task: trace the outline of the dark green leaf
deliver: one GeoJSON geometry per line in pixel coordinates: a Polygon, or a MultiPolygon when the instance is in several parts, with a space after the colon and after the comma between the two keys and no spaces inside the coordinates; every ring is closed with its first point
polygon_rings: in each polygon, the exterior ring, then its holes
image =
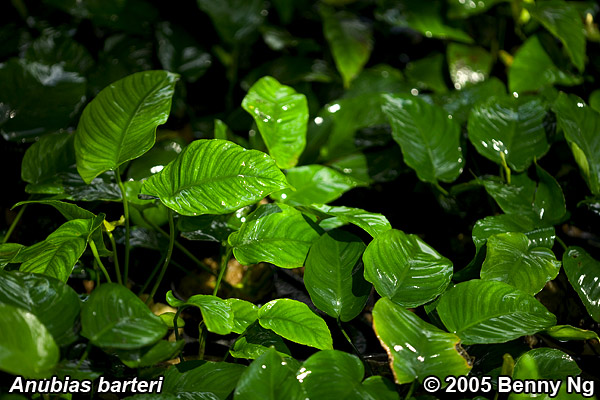
{"type": "MultiPolygon", "coordinates": [[[[165,166],[176,158],[182,151],[186,144],[182,139],[165,139],[155,143],[151,149],[143,155],[131,162],[127,170],[127,178],[137,181],[141,181],[161,171],[165,166]]],[[[137,199],[133,199],[128,195],[128,201],[137,201],[137,199]]]]}
{"type": "Polygon", "coordinates": [[[193,295],[184,303],[187,305],[192,305],[201,309],[202,317],[208,331],[223,335],[229,334],[233,330],[234,322],[234,315],[231,306],[227,301],[223,300],[216,296],[208,295],[193,295]]]}
{"type": "Polygon", "coordinates": [[[454,18],[458,17],[461,18],[465,18],[473,15],[482,13],[492,7],[496,4],[507,0],[478,0],[477,2],[473,1],[457,0],[448,0],[449,8],[448,13],[449,17],[454,18]]]}
{"type": "Polygon", "coordinates": [[[470,85],[460,91],[456,90],[444,95],[434,97],[435,103],[441,106],[457,123],[462,124],[467,121],[469,113],[474,106],[485,101],[493,96],[501,96],[507,93],[504,84],[498,79],[493,77],[488,80],[476,84],[470,85]]]}
{"type": "Polygon", "coordinates": [[[535,228],[533,223],[527,220],[522,219],[517,215],[505,214],[490,216],[476,222],[472,232],[473,241],[478,251],[486,242],[490,236],[502,233],[517,232],[524,233],[531,242],[531,245],[537,247],[545,247],[551,250],[554,245],[555,233],[554,227],[535,228]]]}
{"type": "Polygon", "coordinates": [[[195,394],[195,392],[208,392],[213,394],[220,400],[225,400],[233,391],[246,367],[242,365],[222,362],[216,362],[192,361],[179,364],[168,369],[165,374],[163,393],[184,394],[195,394]]]}
{"type": "Polygon", "coordinates": [[[49,180],[57,173],[63,171],[75,163],[75,158],[73,144],[73,135],[65,132],[44,135],[40,140],[31,145],[26,151],[21,164],[21,179],[29,183],[36,184],[49,180]]]}
{"type": "Polygon", "coordinates": [[[85,183],[74,167],[60,173],[49,181],[38,184],[30,184],[26,186],[25,191],[32,194],[51,194],[60,199],[66,199],[74,201],[121,201],[122,198],[120,190],[114,180],[114,175],[112,171],[102,174],[96,178],[89,184],[85,183]]]}
{"type": "Polygon", "coordinates": [[[490,72],[494,61],[492,55],[484,49],[480,47],[463,45],[464,44],[450,43],[447,48],[447,52],[448,64],[451,78],[455,88],[459,90],[470,84],[481,82],[488,78],[490,72]]]}
{"type": "Polygon", "coordinates": [[[230,351],[231,356],[238,358],[256,359],[271,348],[275,349],[282,357],[291,357],[291,353],[281,337],[269,329],[263,328],[257,321],[252,323],[236,341],[230,351]]]}
{"type": "Polygon", "coordinates": [[[306,134],[308,119],[308,108],[306,97],[288,86],[282,85],[274,78],[267,76],[257,81],[249,90],[242,102],[242,106],[254,119],[269,152],[280,168],[290,168],[295,166],[306,145],[306,134]]]}
{"type": "Polygon", "coordinates": [[[162,170],[145,181],[141,193],[158,197],[163,204],[181,214],[190,216],[204,214],[225,214],[236,210],[247,205],[254,204],[274,191],[286,187],[286,179],[269,156],[259,151],[245,149],[231,142],[215,139],[213,140],[197,140],[188,145],[177,158],[162,170]]]}
{"type": "Polygon", "coordinates": [[[234,316],[233,325],[232,331],[236,333],[241,334],[252,324],[258,319],[258,311],[259,307],[247,301],[235,298],[230,298],[225,300],[229,305],[234,316]]]}
{"type": "Polygon", "coordinates": [[[94,290],[82,308],[81,318],[82,330],[81,334],[89,339],[91,343],[98,347],[131,350],[150,345],[156,342],[166,334],[167,327],[158,316],[154,315],[144,303],[128,289],[118,284],[104,283],[94,290]]]}
{"type": "Polygon", "coordinates": [[[449,331],[457,334],[465,344],[484,343],[503,343],[522,336],[534,334],[556,324],[556,317],[545,309],[534,297],[503,282],[482,280],[473,280],[466,282],[460,283],[442,295],[437,310],[442,321],[449,331]]]}
{"type": "Polygon", "coordinates": [[[380,234],[392,228],[391,225],[384,215],[376,213],[371,213],[361,209],[339,206],[317,205],[312,205],[309,210],[317,211],[317,215],[324,214],[324,218],[334,219],[342,224],[346,224],[351,223],[363,229],[373,237],[376,237],[380,234]]]}
{"type": "Polygon", "coordinates": [[[561,341],[578,340],[600,340],[599,335],[595,332],[590,330],[586,330],[568,325],[557,325],[544,331],[543,333],[553,338],[561,341]]]}
{"type": "Polygon", "coordinates": [[[415,307],[429,302],[445,291],[451,279],[453,269],[451,261],[442,256],[438,252],[415,235],[408,235],[399,230],[392,229],[385,232],[376,237],[369,245],[364,253],[363,258],[365,269],[365,279],[373,284],[380,295],[391,299],[398,304],[407,307],[415,307]]]}
{"type": "Polygon", "coordinates": [[[284,298],[271,301],[263,306],[258,310],[259,321],[260,325],[291,341],[306,345],[320,349],[332,349],[332,341],[331,334],[324,320],[313,312],[306,304],[290,299],[284,298]]]}
{"type": "Polygon", "coordinates": [[[447,375],[466,375],[471,369],[471,360],[459,344],[460,340],[458,336],[443,331],[423,321],[413,313],[396,304],[388,298],[381,298],[376,304],[373,310],[373,321],[374,329],[382,345],[388,353],[393,374],[397,384],[409,383],[417,379],[421,382],[427,376],[434,375],[443,380],[447,375]]]}
{"type": "Polygon", "coordinates": [[[382,95],[383,99],[382,109],[389,120],[392,127],[392,135],[401,147],[405,163],[415,170],[419,179],[435,184],[440,180],[446,182],[453,182],[463,170],[464,160],[459,142],[460,129],[459,125],[452,121],[441,108],[429,104],[419,98],[399,97],[391,95],[382,95]]]}
{"type": "Polygon", "coordinates": [[[210,0],[196,0],[200,9],[209,15],[221,39],[231,45],[250,41],[258,28],[262,24],[264,17],[262,12],[264,5],[262,0],[221,0],[217,2],[210,0]]]}
{"type": "Polygon", "coordinates": [[[104,88],[84,110],[78,125],[75,137],[75,148],[78,171],[87,184],[101,173],[110,170],[117,170],[120,165],[145,153],[154,145],[156,127],[167,120],[171,106],[171,100],[178,75],[163,71],[150,71],[133,74],[104,88]]]}
{"type": "Polygon", "coordinates": [[[600,282],[598,278],[600,275],[600,262],[591,257],[585,250],[579,247],[569,247],[563,256],[563,267],[569,281],[581,299],[591,317],[596,321],[600,323],[600,282]]]}
{"type": "Polygon", "coordinates": [[[123,363],[130,368],[136,368],[152,366],[160,362],[172,359],[176,357],[180,353],[186,341],[182,340],[174,342],[164,340],[160,340],[155,344],[147,347],[131,350],[120,350],[115,353],[123,363]]]}
{"type": "Polygon", "coordinates": [[[400,400],[400,397],[393,382],[379,375],[375,375],[369,377],[363,381],[363,392],[365,397],[369,396],[373,398],[373,400],[400,400]]]}
{"type": "Polygon", "coordinates": [[[597,89],[591,93],[588,99],[588,102],[591,108],[598,112],[600,112],[600,89],[597,89]]]}
{"type": "Polygon", "coordinates": [[[65,71],[70,71],[82,74],[90,69],[94,61],[84,46],[78,43],[70,37],[70,33],[52,28],[47,28],[43,30],[42,35],[32,42],[26,52],[25,57],[28,61],[41,63],[50,66],[57,64],[62,65],[65,71]]]}
{"type": "Polygon", "coordinates": [[[404,79],[401,71],[386,64],[379,64],[373,67],[365,69],[353,80],[349,88],[344,92],[343,97],[345,98],[362,97],[366,94],[381,93],[387,93],[408,92],[410,88],[404,79]]]}
{"type": "Polygon", "coordinates": [[[202,50],[194,38],[190,36],[187,32],[178,26],[166,21],[158,24],[156,34],[158,44],[157,53],[159,59],[164,69],[173,72],[181,74],[183,78],[190,82],[195,82],[203,75],[210,66],[212,62],[210,54],[202,50]]]}
{"type": "Polygon", "coordinates": [[[365,398],[362,388],[361,382],[364,375],[364,368],[362,362],[356,356],[336,350],[324,350],[312,355],[302,364],[302,368],[298,369],[297,378],[306,393],[306,397],[312,399],[330,399],[335,398],[356,400],[365,398]]]}
{"type": "Polygon", "coordinates": [[[445,62],[443,54],[435,53],[433,55],[411,62],[407,65],[405,73],[409,82],[419,90],[431,90],[437,93],[446,93],[448,90],[444,77],[445,77],[445,62]]]}

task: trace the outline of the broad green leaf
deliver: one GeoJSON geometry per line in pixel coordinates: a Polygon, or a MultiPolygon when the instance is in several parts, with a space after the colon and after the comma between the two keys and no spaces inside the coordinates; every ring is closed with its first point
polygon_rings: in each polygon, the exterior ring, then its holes
{"type": "Polygon", "coordinates": [[[189,240],[198,240],[219,242],[220,243],[226,241],[230,234],[239,229],[242,225],[241,219],[246,219],[249,207],[245,207],[232,214],[214,215],[202,215],[193,217],[181,216],[178,222],[178,229],[181,233],[181,236],[189,240]]]}
{"type": "Polygon", "coordinates": [[[364,399],[361,382],[364,375],[364,367],[361,361],[354,355],[335,350],[324,350],[314,354],[303,363],[297,374],[297,379],[301,384],[306,393],[306,397],[312,399],[330,399],[334,398],[347,399],[364,399]]]}
{"type": "Polygon", "coordinates": [[[394,383],[380,375],[374,375],[369,377],[363,381],[363,392],[365,397],[370,396],[374,400],[400,400],[400,397],[397,391],[394,383]]]}
{"type": "Polygon", "coordinates": [[[600,112],[600,89],[598,89],[593,91],[590,95],[588,99],[588,102],[591,108],[598,112],[600,112]]]}
{"type": "Polygon", "coordinates": [[[242,102],[242,106],[254,119],[271,157],[276,161],[278,168],[290,168],[295,166],[306,145],[306,135],[308,119],[308,107],[305,95],[298,93],[292,88],[281,84],[274,78],[267,76],[257,81],[249,90],[242,102]]]}
{"type": "Polygon", "coordinates": [[[591,340],[593,339],[600,340],[599,336],[596,332],[575,327],[568,325],[557,325],[545,330],[543,333],[553,338],[561,341],[578,340],[591,340]]]}
{"type": "Polygon", "coordinates": [[[18,259],[18,256],[21,251],[27,247],[21,244],[13,243],[4,243],[0,245],[0,270],[4,268],[8,264],[12,262],[16,259],[18,259]]]}
{"type": "Polygon", "coordinates": [[[88,338],[93,345],[103,348],[131,350],[154,344],[166,334],[167,327],[158,316],[154,315],[144,303],[128,289],[118,284],[104,283],[94,290],[87,301],[83,304],[81,316],[82,336],[88,338]]]}
{"type": "Polygon", "coordinates": [[[178,157],[159,172],[145,181],[142,187],[142,194],[158,197],[164,205],[181,214],[190,216],[204,214],[225,214],[257,202],[272,192],[286,187],[286,179],[269,156],[259,151],[245,149],[231,142],[215,139],[213,140],[198,140],[191,143],[180,153],[178,157]]]}
{"type": "Polygon", "coordinates": [[[389,357],[390,366],[397,384],[409,383],[417,379],[422,382],[424,378],[432,374],[443,380],[447,375],[466,375],[471,369],[471,359],[460,346],[460,340],[458,336],[443,331],[436,327],[425,322],[413,313],[398,305],[388,298],[378,300],[373,310],[373,328],[389,357]]]}
{"type": "Polygon", "coordinates": [[[282,357],[291,357],[291,353],[281,337],[271,330],[263,328],[257,321],[253,322],[235,342],[229,352],[233,357],[237,358],[256,359],[267,351],[272,348],[276,350],[282,357]]]}
{"type": "Polygon", "coordinates": [[[415,307],[429,302],[445,291],[451,280],[453,269],[452,262],[441,255],[417,236],[412,234],[408,235],[399,230],[392,229],[385,232],[376,237],[369,245],[363,255],[366,280],[372,283],[377,291],[381,296],[390,298],[396,303],[405,307],[415,307]]]}
{"type": "Polygon", "coordinates": [[[600,276],[600,262],[591,257],[585,250],[579,247],[569,247],[563,256],[563,267],[569,281],[579,296],[591,317],[596,321],[600,323],[600,282],[597,277],[600,276]]]}
{"type": "Polygon", "coordinates": [[[420,180],[436,184],[440,180],[446,182],[452,182],[459,176],[463,169],[464,161],[461,148],[459,144],[460,126],[451,120],[441,108],[431,105],[416,97],[411,98],[388,95],[382,95],[383,99],[382,109],[391,124],[393,138],[401,147],[405,163],[415,170],[420,180]]]}
{"type": "Polygon", "coordinates": [[[46,65],[36,62],[30,62],[13,58],[4,63],[0,64],[0,91],[2,98],[0,105],[0,132],[5,139],[13,141],[27,139],[32,139],[36,136],[70,127],[73,119],[85,102],[86,82],[85,78],[78,73],[65,71],[61,64],[46,65]]]}
{"type": "Polygon", "coordinates": [[[175,358],[180,353],[184,346],[185,341],[183,340],[172,342],[164,340],[160,340],[156,344],[141,348],[132,350],[119,350],[115,353],[123,363],[130,368],[134,368],[149,367],[161,362],[175,358]]]}
{"type": "Polygon", "coordinates": [[[51,334],[35,315],[25,310],[9,304],[0,303],[0,370],[16,375],[20,375],[29,378],[45,378],[52,375],[52,371],[59,360],[60,352],[51,334]]]}
{"type": "Polygon", "coordinates": [[[245,43],[251,41],[258,28],[262,23],[264,18],[263,13],[264,5],[262,0],[221,0],[217,2],[212,0],[197,0],[198,7],[210,16],[214,26],[220,37],[228,44],[233,45],[240,43],[245,43]]]}
{"type": "Polygon", "coordinates": [[[332,349],[332,341],[331,334],[327,325],[323,319],[317,315],[305,304],[291,299],[284,298],[274,300],[262,306],[258,312],[260,325],[291,341],[320,349],[332,349]]]}
{"type": "Polygon", "coordinates": [[[206,392],[214,394],[218,400],[225,400],[233,391],[237,384],[240,377],[247,367],[243,365],[223,362],[189,361],[170,367],[164,374],[164,382],[163,393],[171,393],[180,395],[184,398],[197,392],[206,392]]]}
{"type": "Polygon", "coordinates": [[[445,93],[449,91],[445,81],[446,68],[444,57],[444,55],[440,53],[434,53],[427,57],[408,63],[405,71],[408,82],[413,85],[419,90],[431,90],[437,93],[445,93]]]}
{"type": "Polygon", "coordinates": [[[234,325],[234,315],[230,303],[216,296],[199,294],[190,297],[185,303],[185,305],[192,305],[201,309],[202,317],[208,331],[223,335],[231,333],[234,325]]]}
{"type": "Polygon", "coordinates": [[[343,98],[351,98],[362,97],[366,94],[381,93],[387,93],[408,92],[410,88],[404,80],[402,72],[398,69],[386,64],[379,64],[373,67],[364,69],[352,82],[349,88],[343,93],[343,98]]]}
{"type": "Polygon", "coordinates": [[[258,311],[259,307],[247,301],[235,298],[230,298],[225,300],[230,306],[232,312],[234,316],[233,325],[232,331],[236,333],[241,334],[255,321],[258,319],[258,311]]]}
{"type": "Polygon", "coordinates": [[[437,308],[439,316],[449,331],[458,335],[464,344],[487,343],[504,343],[521,336],[534,334],[556,324],[556,317],[532,296],[503,282],[482,280],[471,280],[457,285],[452,289],[443,294],[437,308]]]}
{"type": "Polygon", "coordinates": [[[48,134],[42,137],[28,148],[23,157],[21,165],[21,179],[29,183],[36,184],[49,180],[57,173],[65,170],[75,162],[73,143],[73,134],[64,132],[48,134]]]}
{"type": "Polygon", "coordinates": [[[319,9],[323,23],[323,31],[328,43],[336,65],[343,79],[344,87],[348,88],[353,79],[359,74],[369,58],[373,47],[372,31],[369,25],[362,21],[355,15],[346,11],[341,11],[335,12],[330,8],[324,5],[320,5],[319,9]]]}
{"type": "Polygon", "coordinates": [[[534,91],[555,84],[570,86],[577,85],[581,83],[583,79],[559,68],[554,63],[541,44],[537,36],[533,36],[527,39],[514,55],[513,61],[509,68],[508,77],[509,87],[511,92],[521,92],[534,91]]]}
{"type": "Polygon", "coordinates": [[[535,159],[539,159],[547,152],[550,147],[547,140],[543,122],[547,112],[547,107],[541,98],[533,97],[522,97],[517,99],[512,96],[499,97],[492,97],[488,101],[473,108],[470,114],[468,122],[468,131],[470,140],[480,154],[500,165],[507,164],[515,171],[523,171],[530,166],[535,159]]]}
{"type": "Polygon", "coordinates": [[[561,264],[550,249],[543,247],[536,247],[524,233],[513,232],[493,235],[487,239],[487,249],[486,258],[481,269],[481,279],[501,281],[509,284],[529,294],[534,295],[541,291],[548,281],[554,279],[558,275],[561,264]]]}
{"type": "Polygon", "coordinates": [[[568,55],[575,66],[582,72],[585,64],[585,47],[586,43],[582,19],[578,11],[571,3],[559,0],[550,0],[548,1],[536,2],[535,4],[525,3],[524,4],[532,17],[540,22],[548,31],[562,42],[568,55]]]}
{"type": "Polygon", "coordinates": [[[454,43],[450,43],[447,48],[448,65],[451,78],[454,85],[455,89],[459,90],[471,84],[475,84],[483,81],[488,78],[490,72],[494,61],[492,55],[483,48],[475,46],[470,46],[454,43]]]}
{"type": "Polygon", "coordinates": [[[334,219],[338,221],[342,224],[346,224],[351,223],[363,229],[373,237],[375,237],[384,232],[391,229],[391,225],[384,215],[376,213],[371,213],[361,209],[341,206],[315,205],[311,205],[309,212],[317,211],[318,215],[323,218],[323,216],[318,214],[324,214],[324,218],[334,219]]]}
{"type": "Polygon", "coordinates": [[[275,200],[287,203],[291,205],[299,205],[322,204],[331,202],[339,198],[345,192],[359,185],[359,182],[348,176],[341,173],[334,169],[321,165],[306,165],[287,170],[286,177],[290,188],[273,193],[272,196],[275,200]]]}
{"type": "Polygon", "coordinates": [[[465,18],[473,15],[482,13],[497,4],[507,0],[482,0],[470,2],[463,0],[448,0],[447,2],[449,7],[448,14],[449,18],[465,18]]]}
{"type": "Polygon", "coordinates": [[[267,204],[261,206],[248,217],[238,232],[232,233],[229,238],[229,243],[233,248],[234,257],[242,264],[249,265],[261,262],[269,262],[283,268],[293,268],[302,267],[311,244],[321,235],[300,211],[284,204],[267,204]]]}
{"type": "Polygon", "coordinates": [[[315,306],[334,318],[338,318],[342,321],[349,321],[356,317],[363,309],[371,291],[371,285],[364,279],[363,274],[364,269],[361,258],[366,247],[360,238],[340,230],[334,230],[323,235],[312,244],[306,262],[304,277],[304,283],[315,306]]]}
{"type": "Polygon", "coordinates": [[[290,360],[282,357],[273,349],[269,349],[254,361],[243,373],[240,378],[235,390],[234,395],[234,400],[275,400],[279,399],[304,400],[306,397],[296,377],[296,365],[290,360]]]}
{"type": "Polygon", "coordinates": [[[133,74],[106,87],[85,108],[79,122],[75,136],[75,148],[78,172],[86,183],[90,183],[95,177],[108,170],[116,170],[123,163],[141,156],[154,145],[156,127],[167,120],[171,106],[171,100],[178,75],[164,71],[149,71],[133,74]]]}
{"type": "Polygon", "coordinates": [[[561,92],[553,106],[553,111],[556,113],[559,126],[561,127],[574,155],[575,159],[581,170],[592,193],[600,196],[600,113],[587,106],[583,100],[574,95],[568,95],[561,92]]]}
{"type": "Polygon", "coordinates": [[[0,271],[0,302],[18,307],[34,314],[52,336],[57,345],[67,345],[76,340],[75,327],[80,311],[80,302],[77,294],[71,287],[56,279],[38,274],[27,274],[15,271],[11,272],[0,271]]]}
{"type": "Polygon", "coordinates": [[[77,172],[75,166],[66,171],[56,174],[54,178],[48,181],[37,184],[28,184],[25,189],[26,192],[32,194],[47,194],[54,195],[55,198],[66,199],[74,201],[121,201],[122,197],[121,193],[114,179],[114,173],[111,171],[105,173],[92,180],[91,184],[86,184],[77,172]]]}

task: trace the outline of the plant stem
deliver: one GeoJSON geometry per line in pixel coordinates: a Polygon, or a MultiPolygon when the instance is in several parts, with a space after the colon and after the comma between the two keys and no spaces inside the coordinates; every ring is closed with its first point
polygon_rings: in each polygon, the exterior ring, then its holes
{"type": "MultiPolygon", "coordinates": [[[[185,305],[183,306],[178,308],[178,309],[175,315],[173,325],[174,325],[174,329],[175,337],[176,341],[180,340],[181,338],[179,334],[179,329],[177,323],[178,318],[181,313],[187,306],[185,305]]],[[[181,362],[185,361],[184,360],[183,356],[183,352],[180,352],[179,357],[181,362]]]]}
{"type": "Polygon", "coordinates": [[[20,220],[28,204],[24,204],[21,208],[13,221],[10,226],[1,243],[3,244],[7,242],[10,237],[16,226],[20,220]]]}
{"type": "Polygon", "coordinates": [[[442,194],[448,197],[449,195],[448,191],[443,188],[440,184],[436,182],[434,185],[442,194]]]}
{"type": "Polygon", "coordinates": [[[221,262],[219,274],[217,279],[213,293],[214,296],[216,296],[221,283],[223,277],[226,271],[229,259],[230,259],[232,251],[232,248],[228,245],[226,249],[225,254],[222,259],[221,262]]]}
{"type": "Polygon", "coordinates": [[[373,375],[373,372],[371,368],[370,364],[368,364],[359,351],[355,346],[351,339],[343,327],[340,319],[338,317],[337,322],[339,328],[350,345],[359,358],[366,367],[370,375],[373,375]]]}
{"type": "Polygon", "coordinates": [[[413,381],[410,387],[409,388],[409,392],[408,390],[406,397],[405,395],[405,400],[409,400],[411,397],[414,391],[415,387],[415,382],[417,381],[413,381]]]}
{"type": "Polygon", "coordinates": [[[112,283],[111,279],[105,267],[102,262],[98,253],[97,248],[94,242],[90,240],[89,244],[90,248],[99,267],[102,271],[103,272],[108,283],[112,283]]]}
{"type": "Polygon", "coordinates": [[[506,174],[506,178],[507,184],[511,185],[511,171],[508,165],[507,165],[504,152],[501,151],[499,152],[502,164],[502,168],[503,167],[506,174]]]}
{"type": "Polygon", "coordinates": [[[567,251],[568,247],[562,239],[558,236],[555,237],[559,244],[563,247],[564,251],[567,251]]]}
{"type": "Polygon", "coordinates": [[[164,276],[170,261],[172,255],[175,239],[175,230],[173,216],[173,211],[169,209],[168,212],[169,230],[169,245],[165,259],[161,270],[153,288],[150,293],[149,297],[147,301],[153,298],[157,291],[164,276]]]}
{"type": "Polygon", "coordinates": [[[116,243],[114,237],[111,232],[107,232],[109,239],[111,243],[113,256],[113,260],[118,283],[122,285],[123,285],[123,281],[121,275],[119,263],[118,258],[116,243]]]}
{"type": "Polygon", "coordinates": [[[126,193],[120,174],[120,167],[115,172],[116,181],[120,189],[122,196],[123,205],[125,222],[125,228],[126,232],[125,237],[125,246],[124,269],[124,273],[123,280],[126,285],[128,281],[129,262],[130,250],[130,231],[129,210],[126,193]]]}
{"type": "Polygon", "coordinates": [[[87,358],[88,357],[91,346],[91,342],[88,342],[88,343],[85,350],[77,364],[76,369],[78,371],[82,364],[87,358]]]}

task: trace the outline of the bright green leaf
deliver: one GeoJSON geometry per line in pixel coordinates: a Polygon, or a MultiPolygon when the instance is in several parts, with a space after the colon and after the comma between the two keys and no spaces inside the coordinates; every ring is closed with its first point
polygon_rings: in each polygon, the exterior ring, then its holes
{"type": "Polygon", "coordinates": [[[201,309],[202,317],[208,331],[223,335],[229,334],[233,330],[234,322],[234,315],[230,303],[216,296],[199,294],[190,297],[185,303],[185,305],[192,305],[201,309]]]}
{"type": "Polygon", "coordinates": [[[241,334],[253,323],[258,319],[258,311],[259,307],[247,301],[235,298],[231,298],[224,300],[230,305],[234,318],[232,331],[236,333],[241,334]]]}
{"type": "Polygon", "coordinates": [[[337,220],[342,224],[346,224],[351,223],[363,229],[373,237],[376,237],[380,234],[392,228],[391,225],[384,215],[376,213],[371,213],[361,209],[341,206],[315,205],[311,205],[309,212],[317,211],[317,215],[321,217],[337,220]]]}
{"type": "Polygon", "coordinates": [[[561,341],[578,340],[600,340],[599,336],[596,332],[575,327],[568,325],[557,325],[545,330],[543,333],[553,338],[561,341]]]}
{"type": "Polygon", "coordinates": [[[591,317],[596,321],[600,322],[600,284],[598,278],[600,275],[600,262],[591,257],[585,250],[579,247],[569,247],[563,256],[563,267],[569,281],[581,299],[591,317]]]}

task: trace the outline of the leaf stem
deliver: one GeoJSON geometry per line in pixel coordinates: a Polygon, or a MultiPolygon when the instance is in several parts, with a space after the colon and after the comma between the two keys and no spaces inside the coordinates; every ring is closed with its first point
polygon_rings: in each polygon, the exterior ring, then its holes
{"type": "Polygon", "coordinates": [[[3,244],[7,242],[10,237],[16,226],[20,220],[28,204],[24,204],[21,208],[13,221],[7,231],[1,243],[3,244]]]}
{"type": "Polygon", "coordinates": [[[222,279],[225,274],[227,268],[228,262],[231,257],[232,251],[233,250],[228,244],[224,255],[221,261],[220,269],[218,277],[213,291],[213,295],[216,296],[221,283],[222,279]]]}
{"type": "MultiPolygon", "coordinates": [[[[179,329],[177,323],[179,316],[184,309],[187,308],[187,305],[184,305],[178,308],[173,321],[175,337],[176,341],[179,341],[181,338],[179,334],[179,329]]],[[[180,362],[184,362],[183,354],[182,350],[179,355],[180,361],[180,362]]]]}
{"type": "Polygon", "coordinates": [[[90,248],[99,267],[102,271],[108,283],[112,283],[112,281],[105,267],[102,262],[98,253],[97,248],[94,242],[95,241],[90,241],[89,244],[90,248]]]}
{"type": "Polygon", "coordinates": [[[499,152],[502,164],[502,168],[503,167],[506,174],[506,178],[507,184],[511,185],[511,171],[506,162],[505,156],[504,152],[501,151],[499,152]]]}
{"type": "Polygon", "coordinates": [[[124,269],[123,280],[126,285],[128,281],[129,262],[130,252],[130,231],[129,210],[125,188],[122,181],[120,173],[120,168],[116,169],[115,174],[116,180],[121,192],[122,196],[124,214],[125,222],[125,246],[124,269]]]}
{"type": "Polygon", "coordinates": [[[555,236],[556,239],[559,244],[563,247],[564,251],[567,251],[568,247],[565,243],[559,236],[555,236]]]}
{"type": "Polygon", "coordinates": [[[449,195],[448,191],[443,188],[438,182],[435,182],[434,186],[444,195],[448,197],[449,195]]]}
{"type": "Polygon", "coordinates": [[[413,381],[410,386],[406,396],[405,395],[405,400],[409,400],[414,392],[415,386],[416,381],[413,381]]]}
{"type": "Polygon", "coordinates": [[[107,232],[108,236],[111,243],[113,256],[113,261],[117,278],[118,283],[122,285],[123,285],[123,280],[122,280],[120,268],[118,258],[116,243],[114,237],[111,232],[107,232]]]}
{"type": "MultiPolygon", "coordinates": [[[[158,272],[160,268],[164,261],[164,260],[163,256],[159,261],[153,269],[151,273],[148,277],[146,281],[138,293],[138,296],[141,296],[145,291],[149,285],[152,280],[158,272]]],[[[150,298],[148,298],[146,302],[148,303],[150,298]]]]}
{"type": "Polygon", "coordinates": [[[169,245],[166,257],[163,264],[162,268],[156,281],[154,286],[151,291],[147,301],[153,298],[156,293],[165,274],[171,258],[173,250],[175,239],[175,230],[173,216],[173,211],[169,209],[168,211],[169,231],[169,245]]]}
{"type": "Polygon", "coordinates": [[[366,367],[369,374],[370,375],[374,375],[374,374],[371,368],[370,364],[368,364],[359,351],[355,346],[351,339],[343,327],[340,318],[337,318],[337,323],[340,330],[343,334],[346,339],[351,346],[354,351],[362,362],[366,367]]]}

